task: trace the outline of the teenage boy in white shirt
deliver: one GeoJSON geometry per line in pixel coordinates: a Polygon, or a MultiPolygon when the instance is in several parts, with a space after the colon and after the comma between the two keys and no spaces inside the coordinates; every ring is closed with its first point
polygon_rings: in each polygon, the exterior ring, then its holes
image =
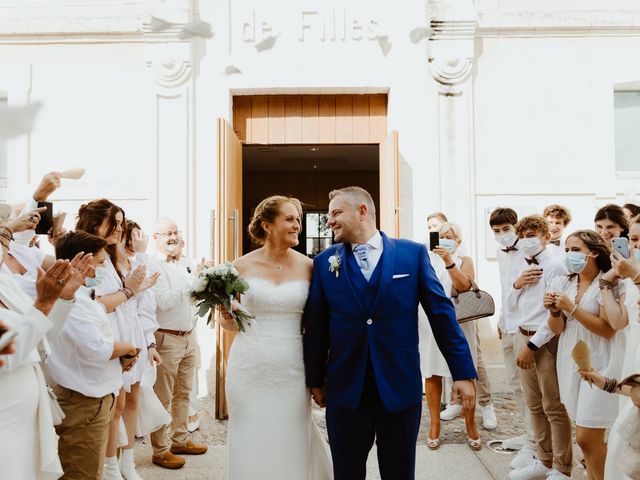
{"type": "Polygon", "coordinates": [[[535,460],[527,466],[511,471],[509,475],[510,480],[559,479],[570,478],[572,463],[572,442],[571,423],[566,410],[560,399],[556,366],[558,339],[549,328],[547,322],[548,312],[543,303],[545,293],[549,290],[552,280],[568,273],[564,263],[559,262],[547,248],[550,238],[548,223],[542,215],[531,215],[520,220],[516,226],[516,234],[519,238],[518,245],[524,255],[517,277],[510,289],[507,300],[510,309],[518,311],[519,323],[515,344],[518,354],[516,359],[525,397],[531,416],[531,422],[537,449],[535,460]]]}
{"type": "Polygon", "coordinates": [[[101,478],[103,461],[102,453],[114,403],[114,395],[122,387],[122,371],[131,368],[137,357],[136,347],[128,342],[115,342],[110,321],[102,304],[94,300],[95,295],[89,286],[95,286],[96,270],[102,268],[107,255],[105,239],[81,231],[67,233],[59,239],[56,245],[56,258],[61,259],[72,259],[78,252],[93,253],[91,268],[83,286],[75,294],[75,303],[65,327],[56,337],[50,340],[51,352],[45,363],[48,373],[56,384],[54,391],[65,416],[63,422],[55,428],[59,438],[58,451],[65,478],[101,478]]]}
{"type": "Polygon", "coordinates": [[[557,204],[553,204],[548,206],[544,209],[543,214],[549,226],[550,240],[548,247],[555,257],[564,262],[565,253],[564,238],[564,231],[572,219],[569,209],[563,206],[557,204]]]}
{"type": "Polygon", "coordinates": [[[507,298],[510,289],[519,274],[524,255],[518,245],[518,238],[515,232],[515,227],[518,220],[517,214],[512,208],[497,208],[490,214],[489,223],[497,241],[500,245],[496,253],[500,276],[501,286],[501,309],[498,324],[498,335],[501,342],[508,383],[513,393],[513,398],[524,421],[526,433],[524,436],[503,440],[502,447],[520,451],[511,462],[511,468],[520,468],[532,462],[535,452],[530,417],[524,398],[516,361],[517,352],[515,344],[518,333],[519,318],[517,310],[509,310],[507,298]]]}

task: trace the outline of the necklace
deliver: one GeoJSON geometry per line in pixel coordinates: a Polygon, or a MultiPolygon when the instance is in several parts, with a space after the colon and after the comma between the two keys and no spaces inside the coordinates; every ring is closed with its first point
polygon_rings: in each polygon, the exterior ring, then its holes
{"type": "Polygon", "coordinates": [[[276,271],[281,272],[283,269],[284,268],[280,265],[275,265],[275,267],[276,271]]]}
{"type": "Polygon", "coordinates": [[[277,263],[273,262],[266,254],[263,254],[263,256],[267,263],[274,267],[277,272],[282,272],[284,268],[284,265],[277,263]]]}

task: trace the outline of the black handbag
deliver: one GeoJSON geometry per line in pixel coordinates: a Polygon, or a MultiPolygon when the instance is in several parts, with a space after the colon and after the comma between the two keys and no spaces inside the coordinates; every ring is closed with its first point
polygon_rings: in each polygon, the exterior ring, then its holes
{"type": "Polygon", "coordinates": [[[495,315],[495,303],[490,294],[485,291],[479,289],[476,283],[472,281],[472,289],[467,291],[459,292],[454,288],[452,288],[452,301],[455,309],[457,322],[460,324],[495,315]]]}

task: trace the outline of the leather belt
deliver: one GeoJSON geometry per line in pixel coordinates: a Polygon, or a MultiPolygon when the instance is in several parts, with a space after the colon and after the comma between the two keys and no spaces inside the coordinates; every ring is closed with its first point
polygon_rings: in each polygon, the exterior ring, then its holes
{"type": "Polygon", "coordinates": [[[524,329],[521,327],[519,327],[519,329],[520,333],[526,336],[531,337],[535,335],[536,333],[536,331],[531,331],[524,329]]]}
{"type": "Polygon", "coordinates": [[[192,332],[190,331],[180,331],[168,329],[158,328],[160,329],[157,329],[158,332],[170,334],[178,336],[184,336],[192,332]]]}

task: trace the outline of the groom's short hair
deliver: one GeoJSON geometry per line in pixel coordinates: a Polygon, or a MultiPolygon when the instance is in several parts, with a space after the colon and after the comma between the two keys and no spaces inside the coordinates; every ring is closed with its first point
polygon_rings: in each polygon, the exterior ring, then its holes
{"type": "Polygon", "coordinates": [[[375,221],[376,215],[376,211],[373,199],[369,192],[360,187],[354,186],[350,186],[344,188],[333,190],[329,193],[329,198],[330,202],[334,198],[340,195],[348,196],[355,209],[359,204],[366,204],[369,214],[375,221]]]}

